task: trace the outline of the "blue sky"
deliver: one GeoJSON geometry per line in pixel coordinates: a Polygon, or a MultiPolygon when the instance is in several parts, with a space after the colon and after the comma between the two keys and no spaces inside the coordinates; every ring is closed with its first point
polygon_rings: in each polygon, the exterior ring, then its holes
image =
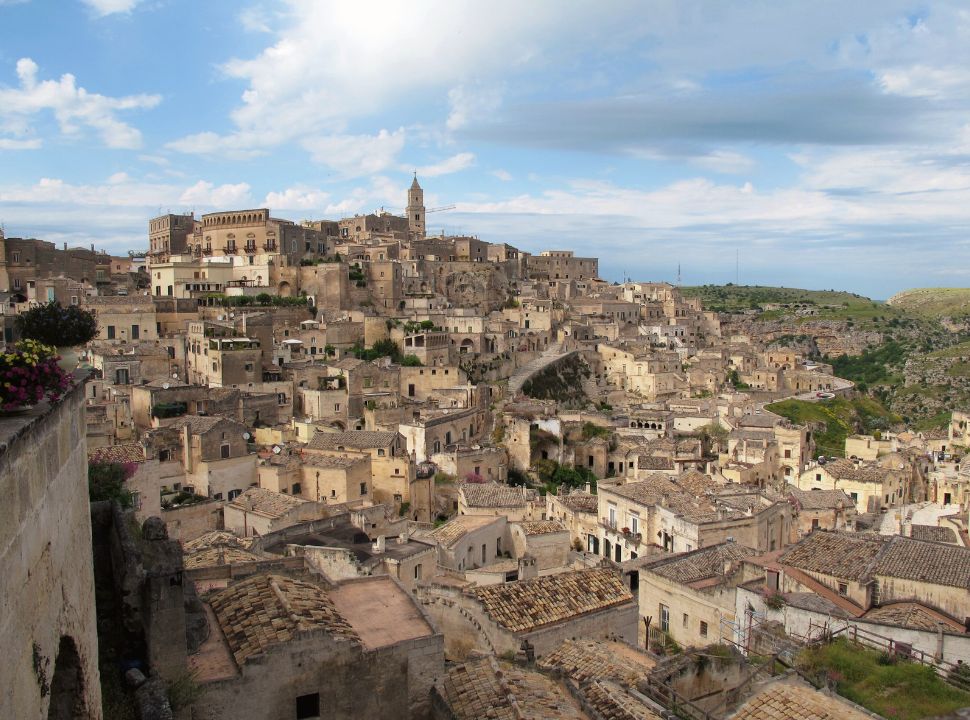
{"type": "Polygon", "coordinates": [[[147,219],[161,212],[267,206],[286,219],[333,218],[383,207],[400,212],[412,169],[419,172],[429,206],[458,206],[431,216],[430,229],[469,233],[533,250],[565,248],[600,257],[603,277],[675,281],[679,264],[684,284],[734,281],[736,252],[741,252],[741,282],[853,290],[881,299],[907,287],[967,285],[970,268],[970,8],[965,2],[723,2],[688,0],[583,3],[552,0],[469,2],[182,2],[172,0],[0,0],[0,218],[9,236],[33,236],[122,252],[147,246],[147,219]]]}

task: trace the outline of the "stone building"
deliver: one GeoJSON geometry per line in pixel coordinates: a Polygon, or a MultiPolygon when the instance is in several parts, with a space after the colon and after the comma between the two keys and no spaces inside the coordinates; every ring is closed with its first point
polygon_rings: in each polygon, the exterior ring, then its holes
{"type": "Polygon", "coordinates": [[[208,598],[206,610],[210,636],[188,662],[203,692],[192,708],[193,717],[230,720],[242,717],[289,718],[331,718],[335,720],[428,718],[432,686],[444,673],[441,635],[403,588],[388,577],[359,578],[328,587],[309,578],[298,579],[280,575],[259,574],[232,585],[208,598]]]}

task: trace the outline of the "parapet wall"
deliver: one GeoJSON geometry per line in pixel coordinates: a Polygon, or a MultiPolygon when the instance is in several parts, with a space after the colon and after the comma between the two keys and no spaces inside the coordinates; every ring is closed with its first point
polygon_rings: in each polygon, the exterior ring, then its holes
{"type": "Polygon", "coordinates": [[[81,383],[54,407],[45,403],[23,415],[0,419],[0,570],[0,643],[5,659],[0,664],[0,715],[12,718],[101,718],[101,706],[90,515],[89,511],[83,387],[81,383]]]}

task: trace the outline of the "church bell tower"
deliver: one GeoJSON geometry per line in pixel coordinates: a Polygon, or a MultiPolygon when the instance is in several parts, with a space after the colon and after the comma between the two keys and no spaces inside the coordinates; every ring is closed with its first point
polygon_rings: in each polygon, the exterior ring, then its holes
{"type": "Polygon", "coordinates": [[[420,186],[415,173],[414,179],[409,189],[408,194],[407,214],[409,231],[412,237],[423,238],[425,234],[426,223],[423,190],[420,186]]]}

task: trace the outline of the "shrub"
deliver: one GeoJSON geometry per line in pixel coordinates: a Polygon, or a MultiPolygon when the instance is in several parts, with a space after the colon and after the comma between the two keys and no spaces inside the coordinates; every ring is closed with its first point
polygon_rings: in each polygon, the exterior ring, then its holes
{"type": "Polygon", "coordinates": [[[90,502],[103,501],[116,501],[124,508],[130,508],[133,504],[133,496],[125,487],[124,483],[134,475],[137,470],[137,464],[130,463],[91,462],[88,468],[89,496],[90,502]]]}
{"type": "Polygon", "coordinates": [[[46,398],[51,401],[57,401],[65,391],[71,387],[71,379],[59,366],[55,349],[34,340],[25,340],[17,343],[13,352],[0,354],[0,406],[4,410],[11,410],[35,404],[46,398]]]}
{"type": "Polygon", "coordinates": [[[46,345],[56,347],[71,347],[85,344],[97,336],[98,326],[94,312],[72,305],[65,308],[55,301],[32,308],[17,316],[15,323],[23,339],[35,340],[46,345]]]}

